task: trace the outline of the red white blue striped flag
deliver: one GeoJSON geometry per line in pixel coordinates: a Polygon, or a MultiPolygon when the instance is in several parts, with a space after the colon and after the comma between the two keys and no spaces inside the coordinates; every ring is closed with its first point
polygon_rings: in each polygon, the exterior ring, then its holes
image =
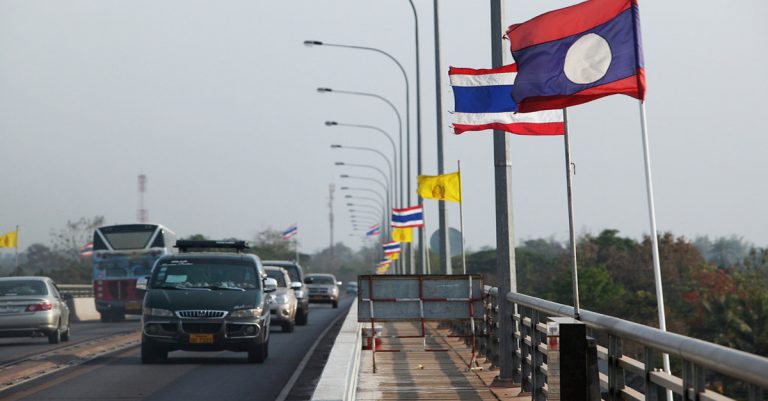
{"type": "Polygon", "coordinates": [[[292,225],[282,232],[282,239],[287,240],[298,234],[298,228],[297,224],[292,225]]]}
{"type": "Polygon", "coordinates": [[[517,75],[517,66],[513,64],[494,69],[450,68],[449,72],[455,103],[454,122],[453,126],[455,134],[460,134],[467,131],[477,131],[495,129],[522,135],[564,135],[563,110],[548,110],[531,113],[517,113],[517,105],[512,97],[513,85],[517,75]]]}

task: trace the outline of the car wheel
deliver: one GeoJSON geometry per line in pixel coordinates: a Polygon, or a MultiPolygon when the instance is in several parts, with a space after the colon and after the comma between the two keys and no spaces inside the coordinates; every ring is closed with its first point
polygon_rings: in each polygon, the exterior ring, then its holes
{"type": "Polygon", "coordinates": [[[66,330],[62,333],[61,334],[61,341],[65,341],[65,342],[70,340],[70,334],[71,326],[68,326],[66,330]]]}
{"type": "Polygon", "coordinates": [[[304,309],[298,309],[297,312],[296,316],[295,321],[297,325],[306,325],[308,322],[308,311],[302,310],[304,309]]]}
{"type": "Polygon", "coordinates": [[[152,364],[161,362],[167,360],[168,351],[155,346],[150,343],[146,341],[141,341],[141,364],[152,364]]]}
{"type": "Polygon", "coordinates": [[[282,325],[282,330],[283,332],[287,332],[289,333],[294,331],[295,326],[295,322],[294,321],[290,321],[288,322],[283,322],[282,325]]]}
{"type": "Polygon", "coordinates": [[[58,344],[61,342],[62,336],[59,327],[52,332],[48,335],[48,338],[49,344],[58,344]]]}
{"type": "Polygon", "coordinates": [[[259,344],[254,343],[249,346],[248,353],[248,362],[255,363],[263,363],[267,359],[268,355],[268,347],[269,343],[267,340],[265,343],[259,344]]]}
{"type": "Polygon", "coordinates": [[[338,300],[334,300],[333,303],[333,308],[338,308],[338,300]]]}

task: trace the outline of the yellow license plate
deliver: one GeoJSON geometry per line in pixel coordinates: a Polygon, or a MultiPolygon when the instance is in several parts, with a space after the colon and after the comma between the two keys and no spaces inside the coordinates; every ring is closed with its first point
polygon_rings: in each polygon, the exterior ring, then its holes
{"type": "Polygon", "coordinates": [[[213,334],[190,334],[189,340],[190,344],[212,344],[213,342],[213,334]]]}
{"type": "Polygon", "coordinates": [[[139,310],[141,306],[139,302],[135,301],[130,301],[128,302],[127,302],[125,307],[126,311],[137,311],[139,310]]]}

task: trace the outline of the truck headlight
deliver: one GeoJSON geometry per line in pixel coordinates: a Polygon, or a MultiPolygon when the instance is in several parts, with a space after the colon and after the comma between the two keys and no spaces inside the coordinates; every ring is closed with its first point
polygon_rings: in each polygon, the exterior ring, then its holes
{"type": "Polygon", "coordinates": [[[158,308],[144,308],[143,311],[143,315],[145,316],[164,317],[171,317],[173,316],[173,312],[171,310],[158,308]]]}
{"type": "Polygon", "coordinates": [[[250,309],[242,309],[233,311],[230,315],[230,317],[235,318],[260,317],[262,313],[262,309],[260,308],[254,308],[250,309]]]}

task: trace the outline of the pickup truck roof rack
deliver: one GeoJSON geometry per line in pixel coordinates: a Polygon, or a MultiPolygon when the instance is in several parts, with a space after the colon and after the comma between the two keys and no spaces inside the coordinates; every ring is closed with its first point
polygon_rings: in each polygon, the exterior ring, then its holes
{"type": "Polygon", "coordinates": [[[234,250],[238,253],[249,247],[245,241],[235,240],[177,240],[175,247],[178,248],[180,252],[208,251],[214,249],[227,249],[234,250]]]}

